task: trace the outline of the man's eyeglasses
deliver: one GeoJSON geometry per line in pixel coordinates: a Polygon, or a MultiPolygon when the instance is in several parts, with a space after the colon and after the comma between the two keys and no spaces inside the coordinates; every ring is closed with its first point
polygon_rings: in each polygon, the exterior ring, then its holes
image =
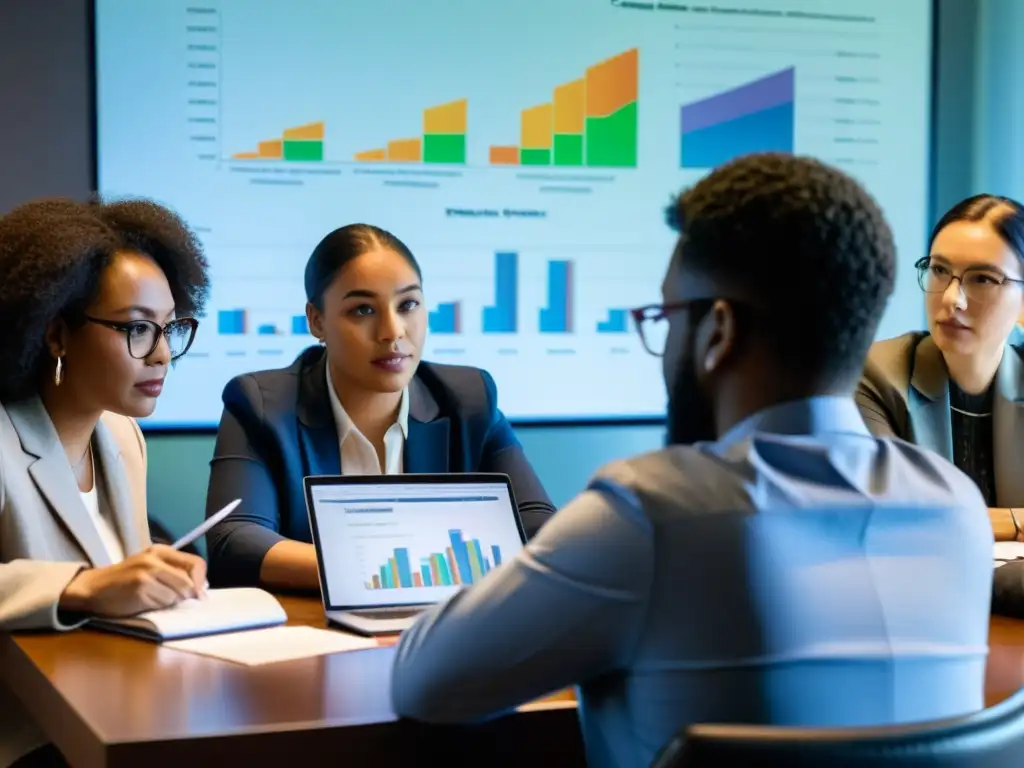
{"type": "Polygon", "coordinates": [[[954,279],[959,281],[964,294],[968,301],[981,304],[988,303],[996,299],[999,293],[1007,283],[1023,284],[1024,280],[1009,277],[995,268],[970,267],[957,276],[948,266],[933,262],[927,255],[916,262],[915,266],[918,272],[918,281],[921,288],[925,293],[940,294],[945,292],[954,279]]]}
{"type": "Polygon", "coordinates": [[[150,320],[136,320],[121,322],[107,320],[86,316],[86,320],[124,333],[129,353],[134,359],[146,359],[155,352],[162,337],[167,340],[171,362],[182,357],[192,345],[199,322],[193,318],[180,318],[173,320],[162,326],[150,320]]]}
{"type": "Polygon", "coordinates": [[[660,357],[664,356],[669,330],[668,316],[673,313],[687,309],[700,299],[659,304],[648,305],[629,310],[645,350],[652,355],[660,357]]]}

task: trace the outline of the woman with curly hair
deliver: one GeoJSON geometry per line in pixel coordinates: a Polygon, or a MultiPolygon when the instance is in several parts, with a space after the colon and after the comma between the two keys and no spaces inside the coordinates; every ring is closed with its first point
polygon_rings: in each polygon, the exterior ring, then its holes
{"type": "MultiPolygon", "coordinates": [[[[170,363],[189,351],[208,289],[207,265],[197,239],[174,213],[150,201],[80,203],[67,200],[42,200],[25,204],[0,218],[0,614],[0,629],[73,629],[91,616],[123,616],[166,607],[203,592],[207,574],[202,558],[151,543],[146,514],[146,448],[135,419],[152,414],[170,363]]],[[[52,746],[34,750],[44,741],[7,690],[0,687],[0,765],[60,765],[52,746]]]]}

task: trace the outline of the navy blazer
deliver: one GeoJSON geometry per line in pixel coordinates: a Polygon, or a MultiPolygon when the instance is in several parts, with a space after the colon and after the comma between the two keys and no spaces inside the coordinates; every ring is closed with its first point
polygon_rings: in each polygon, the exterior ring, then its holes
{"type": "MultiPolygon", "coordinates": [[[[210,476],[206,514],[211,515],[235,498],[244,499],[239,508],[207,533],[210,584],[219,587],[256,585],[266,551],[283,539],[312,542],[302,480],[308,475],[335,475],[342,471],[338,435],[331,409],[326,376],[326,352],[318,346],[304,351],[290,367],[236,376],[226,385],[222,397],[224,404],[210,476]]],[[[501,472],[510,476],[525,531],[531,537],[555,510],[504,415],[496,407],[496,384],[486,371],[469,367],[421,363],[409,386],[409,418],[403,460],[407,473],[501,472]]]]}

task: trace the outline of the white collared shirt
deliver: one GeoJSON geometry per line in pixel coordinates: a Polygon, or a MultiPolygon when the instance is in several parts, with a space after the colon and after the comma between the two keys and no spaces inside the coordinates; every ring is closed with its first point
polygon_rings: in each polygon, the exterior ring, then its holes
{"type": "MultiPolygon", "coordinates": [[[[342,406],[334,388],[330,373],[330,366],[327,364],[327,383],[332,413],[338,432],[342,472],[348,475],[380,475],[382,471],[375,447],[357,428],[342,406]]],[[[385,453],[385,466],[383,474],[401,474],[403,470],[403,459],[404,445],[408,430],[409,398],[407,387],[402,393],[397,420],[387,431],[384,437],[385,453]]]]}

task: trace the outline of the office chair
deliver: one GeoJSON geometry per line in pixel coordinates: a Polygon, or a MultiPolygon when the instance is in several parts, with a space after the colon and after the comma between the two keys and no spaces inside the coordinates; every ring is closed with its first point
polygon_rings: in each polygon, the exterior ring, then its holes
{"type": "Polygon", "coordinates": [[[1024,764],[1024,693],[1024,689],[994,707],[961,717],[906,725],[866,728],[836,728],[822,729],[712,724],[689,726],[674,737],[655,758],[650,768],[705,768],[734,765],[750,768],[1010,768],[1024,764]]]}

